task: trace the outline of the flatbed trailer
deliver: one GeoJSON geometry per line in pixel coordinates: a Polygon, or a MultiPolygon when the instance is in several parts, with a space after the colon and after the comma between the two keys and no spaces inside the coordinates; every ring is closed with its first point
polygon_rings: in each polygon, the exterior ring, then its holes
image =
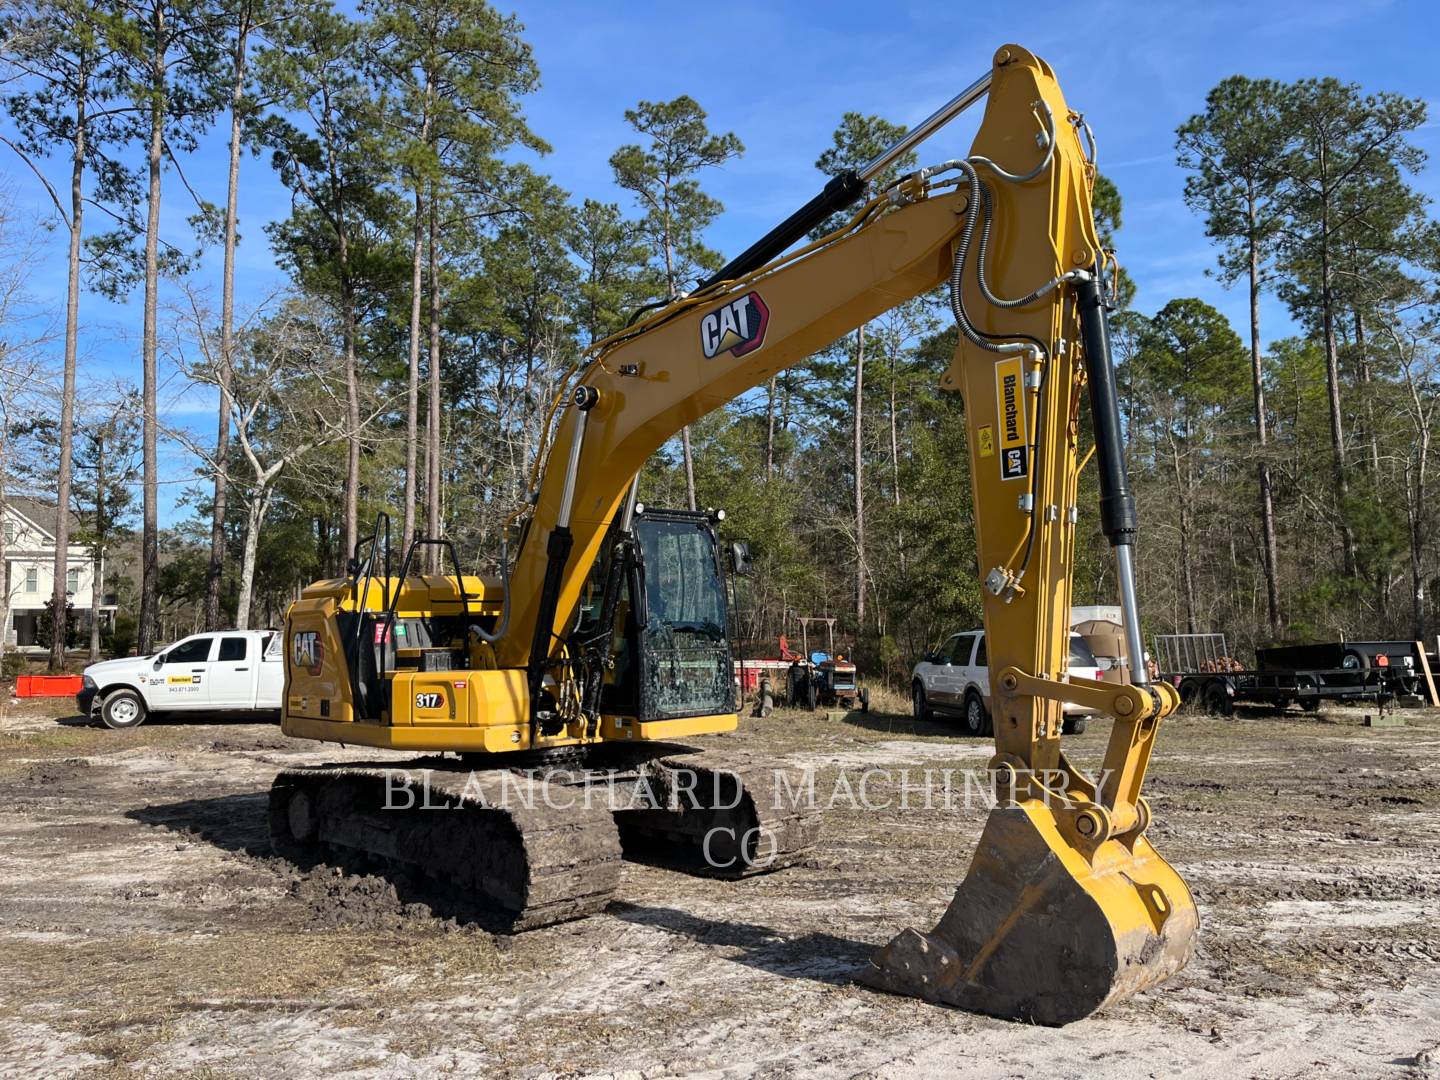
{"type": "Polygon", "coordinates": [[[1184,706],[1196,706],[1213,715],[1232,715],[1236,704],[1270,705],[1280,712],[1294,702],[1307,711],[1317,711],[1324,701],[1383,704],[1396,696],[1384,668],[1360,669],[1336,668],[1308,670],[1254,670],[1184,673],[1163,676],[1177,686],[1184,706]]]}
{"type": "Polygon", "coordinates": [[[1287,647],[1259,651],[1260,669],[1243,669],[1229,654],[1223,634],[1157,635],[1154,642],[1161,676],[1179,690],[1183,706],[1197,707],[1213,715],[1232,715],[1237,704],[1267,705],[1281,712],[1293,703],[1313,713],[1326,701],[1383,705],[1400,695],[1417,693],[1418,679],[1413,667],[1396,654],[1394,663],[1375,663],[1376,652],[1326,645],[1287,647]],[[1322,661],[1316,666],[1290,666],[1285,659],[1322,661]]]}

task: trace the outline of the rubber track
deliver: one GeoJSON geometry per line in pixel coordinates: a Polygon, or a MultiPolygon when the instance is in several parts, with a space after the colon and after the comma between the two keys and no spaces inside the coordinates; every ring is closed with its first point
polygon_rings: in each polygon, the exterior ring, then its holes
{"type": "Polygon", "coordinates": [[[782,869],[801,861],[815,849],[820,831],[820,816],[803,770],[746,760],[719,753],[697,753],[669,757],[646,763],[640,770],[652,792],[675,809],[620,810],[615,816],[624,842],[626,858],[713,877],[735,879],[782,869]],[[706,855],[706,835],[710,836],[709,859],[706,855]]]}
{"type": "Polygon", "coordinates": [[[319,847],[419,870],[431,879],[500,910],[505,930],[520,931],[584,917],[603,909],[618,887],[623,858],[614,818],[603,806],[589,807],[565,797],[546,800],[547,782],[542,778],[504,770],[474,772],[453,762],[425,761],[389,765],[328,765],[284,770],[273,781],[269,804],[269,826],[278,851],[286,855],[303,855],[319,847]],[[421,768],[427,771],[430,804],[450,803],[454,809],[385,809],[386,777],[402,770],[415,780],[418,803],[421,768]],[[311,845],[298,843],[290,828],[289,801],[297,789],[308,792],[315,815],[315,834],[311,845]]]}

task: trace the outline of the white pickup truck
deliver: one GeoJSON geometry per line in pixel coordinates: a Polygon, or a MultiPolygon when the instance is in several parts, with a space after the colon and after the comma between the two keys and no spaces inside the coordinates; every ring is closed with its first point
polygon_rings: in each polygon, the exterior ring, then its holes
{"type": "MultiPolygon", "coordinates": [[[[913,716],[917,719],[928,719],[934,714],[960,715],[968,733],[977,736],[993,735],[993,721],[990,711],[990,685],[984,629],[950,635],[939,648],[926,653],[916,665],[912,675],[913,716]]],[[[1071,632],[1068,668],[1070,674],[1094,680],[1104,679],[1096,657],[1082,636],[1071,632]]],[[[1069,702],[1063,706],[1063,734],[1080,734],[1085,731],[1090,711],[1081,706],[1069,702]]]]}
{"type": "Polygon", "coordinates": [[[280,711],[284,684],[284,667],[281,643],[283,635],[274,630],[246,631],[201,633],[183,639],[154,655],[114,659],[86,667],[76,701],[82,713],[97,716],[107,727],[119,729],[137,727],[151,713],[213,710],[280,711]]]}

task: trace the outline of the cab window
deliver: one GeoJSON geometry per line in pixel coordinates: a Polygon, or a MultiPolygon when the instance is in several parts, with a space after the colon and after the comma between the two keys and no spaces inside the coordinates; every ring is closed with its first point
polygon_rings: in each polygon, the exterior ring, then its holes
{"type": "Polygon", "coordinates": [[[248,651],[248,639],[241,637],[225,637],[221,639],[218,661],[243,661],[247,659],[248,651]]]}
{"type": "Polygon", "coordinates": [[[208,660],[213,639],[208,637],[201,637],[187,640],[180,643],[165,654],[164,660],[166,665],[189,664],[202,663],[208,660]]]}

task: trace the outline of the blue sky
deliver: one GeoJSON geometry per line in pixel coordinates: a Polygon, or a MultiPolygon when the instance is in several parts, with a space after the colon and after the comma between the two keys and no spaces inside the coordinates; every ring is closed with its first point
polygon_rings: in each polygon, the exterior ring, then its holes
{"type": "MultiPolygon", "coordinates": [[[[1176,296],[1199,296],[1218,306],[1241,331],[1247,319],[1243,292],[1223,289],[1205,274],[1215,258],[1200,221],[1182,203],[1183,173],[1174,166],[1174,127],[1201,108],[1206,90],[1231,73],[1285,80],[1326,75],[1427,100],[1433,117],[1414,139],[1433,159],[1416,184],[1434,199],[1440,191],[1440,74],[1432,60],[1440,35],[1440,5],[1419,0],[1171,3],[1107,2],[972,6],[936,2],[739,3],[724,6],[524,2],[513,5],[540,64],[542,88],[525,102],[533,128],[555,148],[536,164],[576,197],[626,201],[612,182],[607,158],[632,136],[622,113],[640,99],[663,100],[688,92],[708,111],[713,129],[737,132],[747,148],[744,157],[705,177],[706,188],[727,206],[707,237],[712,247],[733,255],[817,191],[822,179],[813,167],[843,111],[858,110],[913,124],[988,68],[995,47],[1013,41],[1050,61],[1072,107],[1084,111],[1098,137],[1101,169],[1117,182],[1125,202],[1119,253],[1138,285],[1137,308],[1148,314],[1176,296]]],[[[242,308],[272,292],[281,279],[265,244],[263,224],[288,213],[288,196],[262,159],[247,158],[242,177],[238,302],[242,308]]],[[[140,294],[120,305],[87,294],[82,311],[84,376],[92,384],[139,380],[140,294]]],[[[59,312],[64,301],[64,236],[43,236],[30,283],[31,296],[59,312]]],[[[213,431],[213,402],[162,370],[162,408],[173,422],[213,431]]],[[[217,130],[186,165],[189,180],[214,202],[224,201],[224,134],[217,130]]],[[[35,179],[2,149],[6,184],[18,208],[42,219],[49,207],[35,179]]],[[[172,505],[183,489],[190,465],[174,447],[165,456],[164,522],[185,516],[172,505]]],[[[967,149],[979,111],[975,109],[921,153],[937,160],[967,149]]],[[[186,246],[184,192],[168,175],[166,234],[186,246]]],[[[1267,340],[1292,332],[1283,307],[1270,299],[1261,318],[1267,340]]],[[[218,288],[218,251],[199,268],[198,281],[218,288]]]]}

